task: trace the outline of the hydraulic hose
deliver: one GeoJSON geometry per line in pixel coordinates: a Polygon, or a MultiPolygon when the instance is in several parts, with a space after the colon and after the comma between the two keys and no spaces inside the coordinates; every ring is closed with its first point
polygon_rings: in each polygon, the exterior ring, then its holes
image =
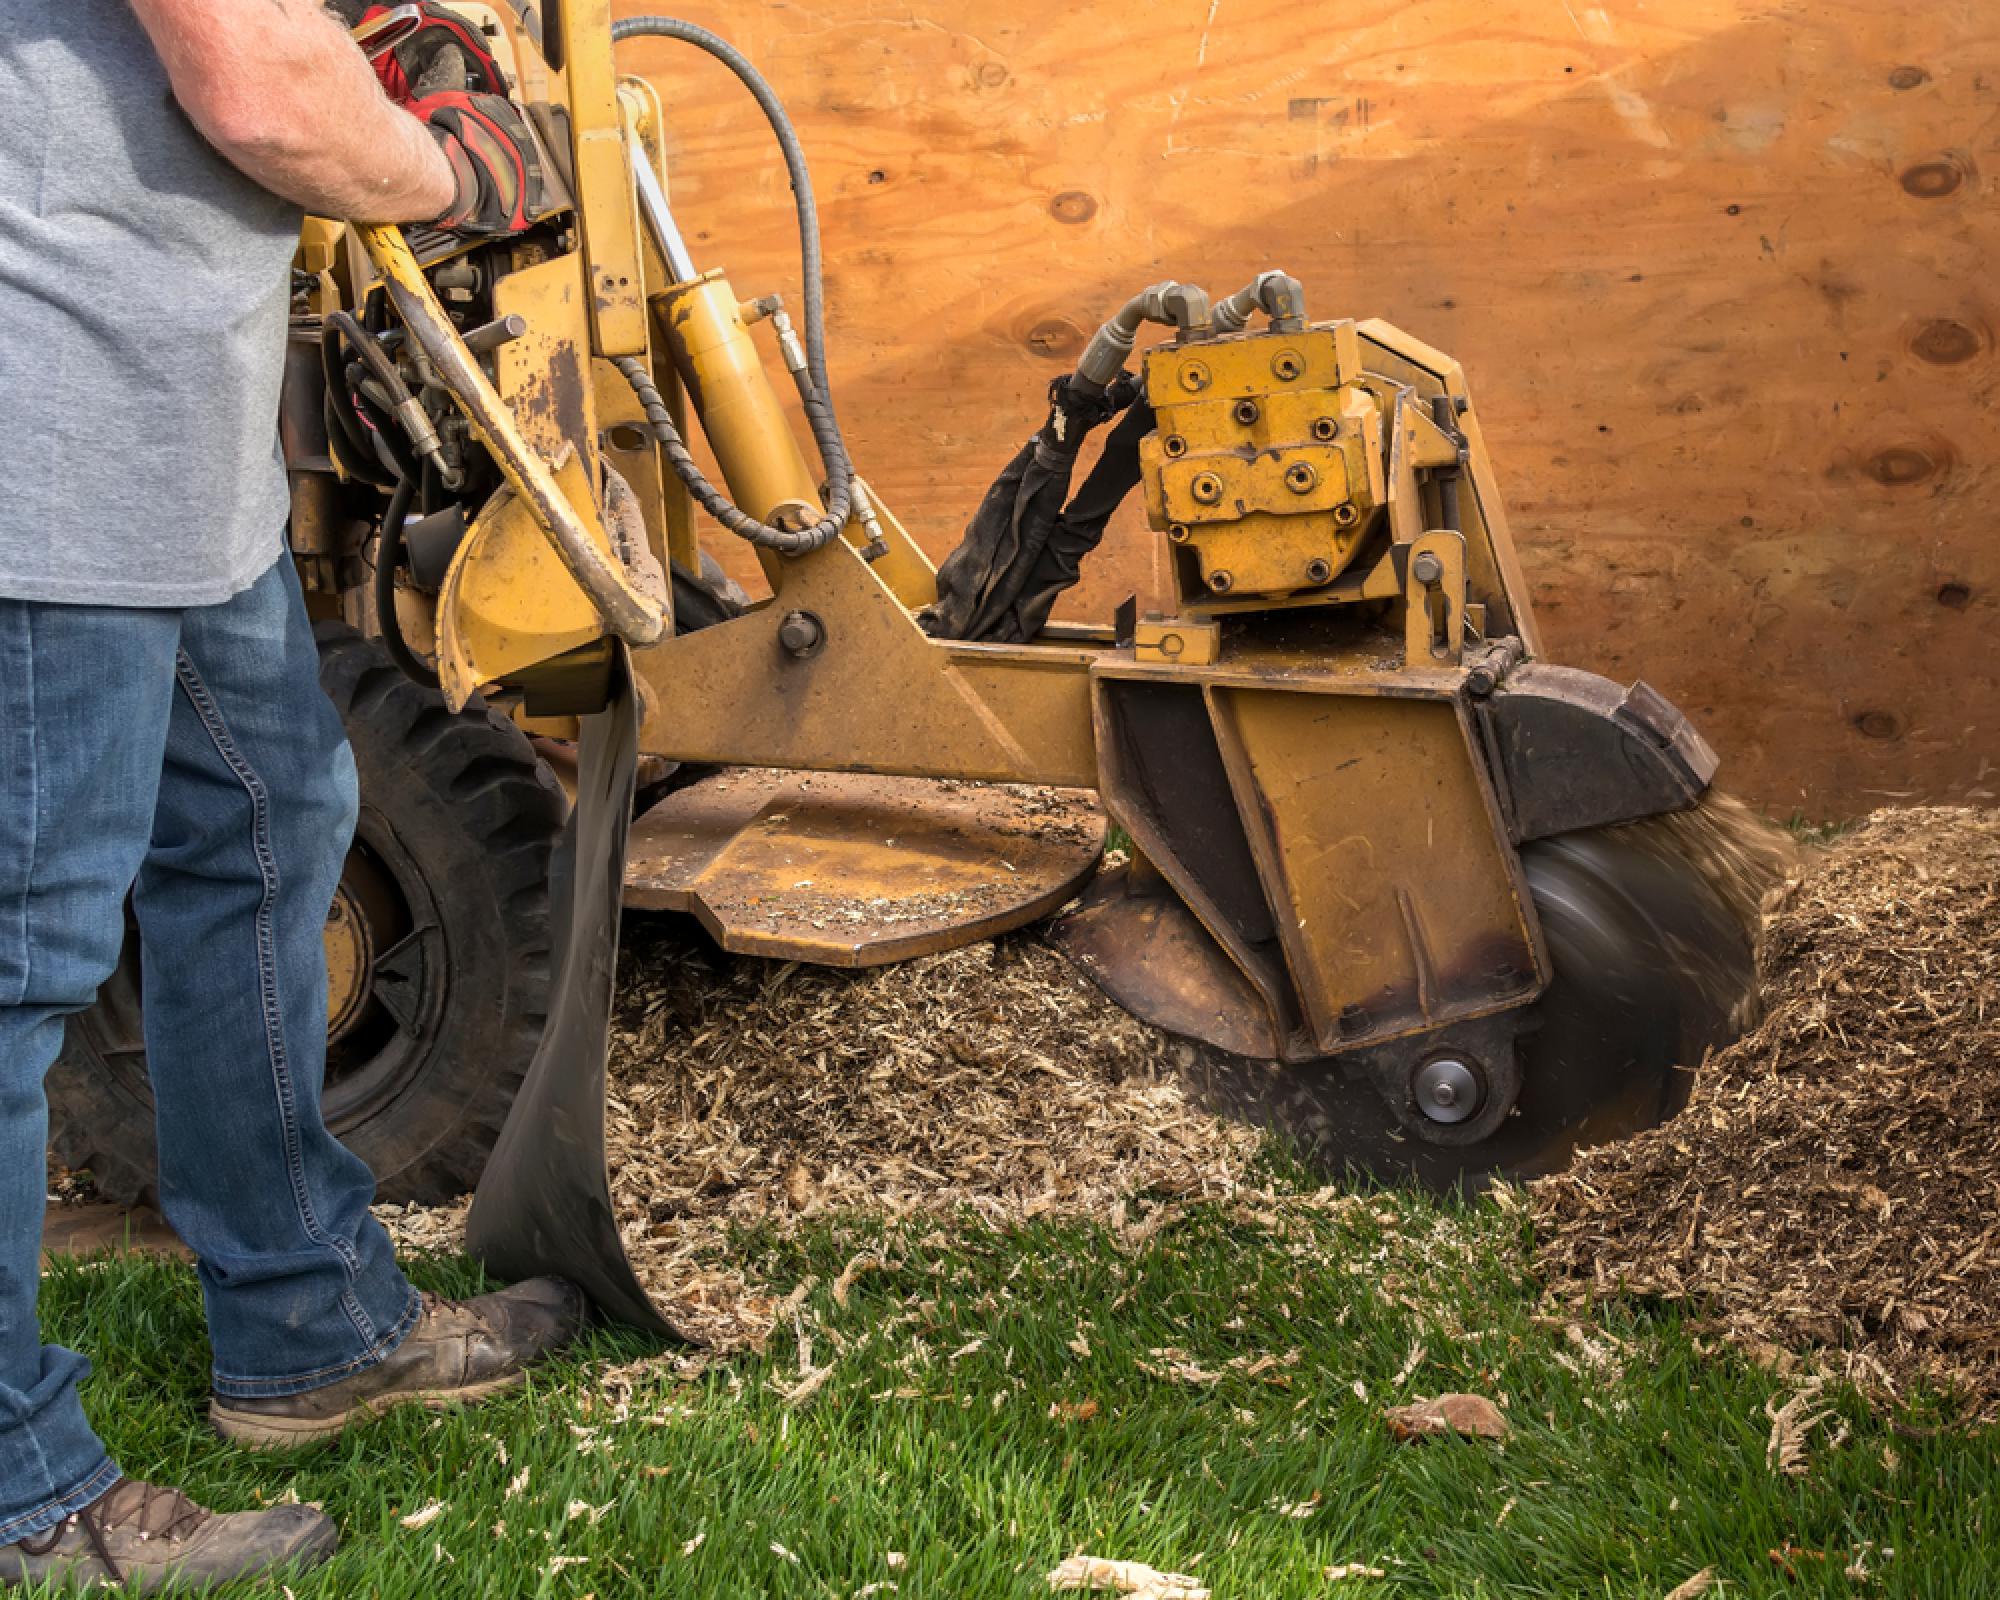
{"type": "Polygon", "coordinates": [[[851,507],[852,466],[833,406],[825,358],[823,260],[816,206],[804,150],[779,97],[746,56],[715,33],[679,18],[640,15],[614,23],[612,41],[655,36],[693,45],[720,61],[741,81],[760,107],[780,148],[792,190],[801,251],[802,311],[805,368],[793,375],[827,478],[827,515],[806,530],[787,530],[766,524],[734,507],[700,472],[644,365],[630,357],[616,362],[645,406],[651,428],[670,464],[700,504],[727,529],[752,543],[790,555],[804,554],[829,542],[846,525],[851,507]]]}
{"type": "Polygon", "coordinates": [[[805,415],[828,471],[826,514],[816,523],[802,529],[790,529],[759,521],[733,505],[705,476],[693,458],[645,364],[636,357],[618,357],[613,362],[632,387],[646,413],[649,428],[673,470],[707,512],[731,532],[753,544],[795,557],[824,546],[845,527],[851,507],[852,475],[837,436],[829,404],[812,388],[808,373],[798,372],[795,377],[805,415]]]}
{"type": "Polygon", "coordinates": [[[376,619],[382,643],[398,667],[415,682],[432,688],[439,685],[438,676],[411,650],[403,634],[395,603],[395,571],[402,557],[404,529],[416,490],[415,474],[400,478],[385,511],[376,550],[372,589],[376,619]]]}

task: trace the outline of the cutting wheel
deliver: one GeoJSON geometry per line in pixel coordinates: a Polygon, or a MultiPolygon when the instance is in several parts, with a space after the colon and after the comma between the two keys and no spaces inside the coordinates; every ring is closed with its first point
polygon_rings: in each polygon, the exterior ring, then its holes
{"type": "Polygon", "coordinates": [[[1557,1171],[1580,1146],[1606,1142],[1658,1124],[1680,1110],[1704,1053],[1736,1038],[1753,1015],[1754,969],[1749,937],[1713,886],[1663,839],[1643,824],[1540,841],[1521,853],[1555,975],[1512,1039],[1521,1087],[1512,1109],[1491,1131],[1459,1143],[1485,1082],[1478,1061],[1493,1058],[1493,1035],[1434,1034],[1404,1053],[1411,1098],[1399,1115],[1367,1075],[1339,1056],[1293,1067],[1216,1057],[1210,1069],[1210,1098],[1217,1108],[1278,1131],[1314,1164],[1444,1188],[1557,1171]]]}

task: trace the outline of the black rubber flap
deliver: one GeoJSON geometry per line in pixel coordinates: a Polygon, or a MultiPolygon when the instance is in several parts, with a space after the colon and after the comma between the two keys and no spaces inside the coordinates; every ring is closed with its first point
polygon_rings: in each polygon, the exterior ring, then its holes
{"type": "Polygon", "coordinates": [[[557,957],[553,1000],[543,1038],[481,1180],[466,1223],[467,1250],[496,1276],[508,1282],[551,1273],[578,1284],[605,1318],[666,1336],[673,1332],[638,1281],[625,1254],[613,1213],[606,1164],[605,1125],[608,1031],[615,986],[626,844],[634,794],[639,714],[624,646],[616,649],[611,702],[603,712],[582,719],[577,800],[553,867],[557,957]]]}

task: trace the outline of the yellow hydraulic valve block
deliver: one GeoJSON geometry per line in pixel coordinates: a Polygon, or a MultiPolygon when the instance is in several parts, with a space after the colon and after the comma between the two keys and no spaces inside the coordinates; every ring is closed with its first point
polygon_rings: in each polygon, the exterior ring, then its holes
{"type": "Polygon", "coordinates": [[[1173,544],[1177,597],[1183,607],[1200,612],[1319,603],[1356,558],[1376,510],[1386,503],[1380,410],[1361,383],[1362,359],[1354,322],[1340,321],[1301,329],[1240,334],[1154,348],[1145,358],[1146,389],[1158,417],[1157,430],[1140,445],[1149,519],[1173,544]]]}

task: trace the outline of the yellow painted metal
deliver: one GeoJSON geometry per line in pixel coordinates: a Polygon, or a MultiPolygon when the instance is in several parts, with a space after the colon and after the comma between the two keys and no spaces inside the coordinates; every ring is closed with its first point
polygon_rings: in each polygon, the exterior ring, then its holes
{"type": "Polygon", "coordinates": [[[800,774],[731,767],[679,789],[634,823],[627,853],[626,905],[689,912],[728,950],[839,967],[867,967],[956,947],[970,936],[991,937],[1048,914],[1070,898],[1095,869],[1103,841],[1104,818],[1091,793],[819,772],[800,774]]]}
{"type": "MultiPolygon", "coordinates": [[[[626,472],[645,507],[649,530],[658,529],[654,553],[692,573],[700,570],[701,558],[693,497],[678,477],[664,468],[657,445],[648,437],[621,441],[615,432],[610,445],[620,471],[626,472]],[[650,457],[652,465],[635,475],[631,469],[642,455],[650,457]],[[659,485],[657,496],[641,486],[640,478],[659,485]]],[[[671,180],[664,152],[664,116],[658,91],[649,80],[629,75],[619,78],[618,100],[627,131],[659,180],[662,193],[670,196],[671,180]]],[[[624,378],[613,368],[601,368],[598,386],[600,411],[608,429],[618,422],[637,422],[645,414],[624,378]]],[[[667,354],[655,344],[651,358],[652,377],[679,429],[687,433],[686,392],[667,354]]],[[[640,230],[645,282],[650,286],[665,286],[675,279],[647,229],[640,230]]]]}
{"type": "MultiPolygon", "coordinates": [[[[382,277],[411,338],[427,358],[576,584],[584,591],[611,631],[640,647],[663,636],[669,623],[663,601],[635,590],[627,580],[588,492],[574,499],[558,482],[547,461],[522,433],[520,421],[473,358],[437,300],[399,228],[364,225],[355,229],[382,277]]],[[[583,352],[575,349],[556,355],[542,391],[543,405],[532,405],[526,379],[514,396],[534,418],[544,437],[563,438],[562,448],[571,449],[562,427],[571,394],[579,411],[588,403],[581,367],[583,352]]],[[[586,431],[581,460],[595,461],[593,442],[586,431]]]]}
{"type": "Polygon", "coordinates": [[[1542,646],[1523,573],[1516,553],[1476,408],[1472,406],[1463,368],[1459,362],[1384,320],[1360,322],[1358,331],[1367,368],[1392,383],[1407,384],[1421,396],[1446,395],[1457,405],[1456,423],[1467,444],[1460,499],[1461,526],[1467,537],[1468,588],[1474,603],[1486,606],[1488,634],[1511,634],[1521,638],[1530,655],[1540,655],[1542,646]]]}
{"type": "MultiPolygon", "coordinates": [[[[565,570],[525,501],[505,490],[483,510],[454,555],[439,596],[438,674],[445,697],[455,711],[464,705],[481,685],[530,672],[536,667],[605,635],[602,615],[565,570]]],[[[580,456],[567,452],[554,473],[558,488],[575,503],[589,504],[590,482],[580,456]]]]}
{"type": "MultiPolygon", "coordinates": [[[[902,605],[915,612],[937,600],[936,569],[892,510],[875,494],[865,479],[857,478],[861,491],[867,494],[876,512],[877,520],[886,551],[871,562],[872,571],[888,586],[902,605]]],[[[844,533],[849,543],[861,548],[868,540],[866,525],[851,519],[844,533]]]]}
{"type": "Polygon", "coordinates": [[[653,696],[641,732],[642,749],[678,760],[800,769],[822,769],[1094,787],[1096,767],[1090,724],[1088,673],[1096,651],[1072,647],[1011,647],[936,641],[926,636],[880,576],[846,542],[837,540],[810,554],[784,561],[781,596],[743,616],[634,654],[634,666],[653,696]],[[779,638],[786,618],[808,615],[822,631],[820,648],[796,655],[779,638]]]}
{"type": "Polygon", "coordinates": [[[589,277],[595,354],[606,357],[646,355],[649,347],[645,305],[645,281],[636,195],[624,138],[625,120],[619,105],[619,86],[611,55],[612,0],[564,0],[552,13],[562,33],[562,61],[571,133],[575,187],[589,277]]]}
{"type": "Polygon", "coordinates": [[[1212,620],[1176,617],[1147,616],[1139,619],[1134,626],[1133,647],[1135,660],[1189,666],[1213,665],[1219,658],[1221,641],[1219,624],[1212,620]]]}
{"type": "Polygon", "coordinates": [[[1433,530],[1418,537],[1410,546],[1406,564],[1405,652],[1407,664],[1413,667],[1450,667],[1458,665],[1463,655],[1466,601],[1465,544],[1463,534],[1447,530],[1433,530]]]}
{"type": "Polygon", "coordinates": [[[1140,445],[1149,519],[1174,545],[1177,599],[1193,610],[1325,602],[1331,585],[1362,550],[1375,511],[1385,503],[1379,410],[1362,380],[1355,323],[1346,320],[1288,332],[1248,333],[1156,348],[1145,359],[1147,391],[1159,418],[1157,430],[1140,445]]]}
{"type": "Polygon", "coordinates": [[[1464,702],[1452,695],[1423,698],[1210,686],[1208,697],[1222,756],[1307,1028],[1317,1049],[1327,1053],[1364,1038],[1379,1041],[1508,1008],[1533,998],[1548,976],[1516,856],[1500,845],[1504,830],[1464,702]]]}
{"type": "Polygon", "coordinates": [[[819,506],[818,481],[789,426],[728,280],[718,271],[653,297],[656,323],[694,406],[734,503],[752,517],[766,521],[776,508],[791,502],[819,506]]]}
{"type": "Polygon", "coordinates": [[[591,452],[597,431],[597,388],[584,378],[589,361],[590,302],[579,258],[569,254],[521,268],[502,276],[493,287],[495,316],[520,315],[527,327],[523,335],[500,346],[493,354],[494,385],[507,405],[524,441],[546,460],[555,460],[565,449],[581,454],[591,452]]]}

